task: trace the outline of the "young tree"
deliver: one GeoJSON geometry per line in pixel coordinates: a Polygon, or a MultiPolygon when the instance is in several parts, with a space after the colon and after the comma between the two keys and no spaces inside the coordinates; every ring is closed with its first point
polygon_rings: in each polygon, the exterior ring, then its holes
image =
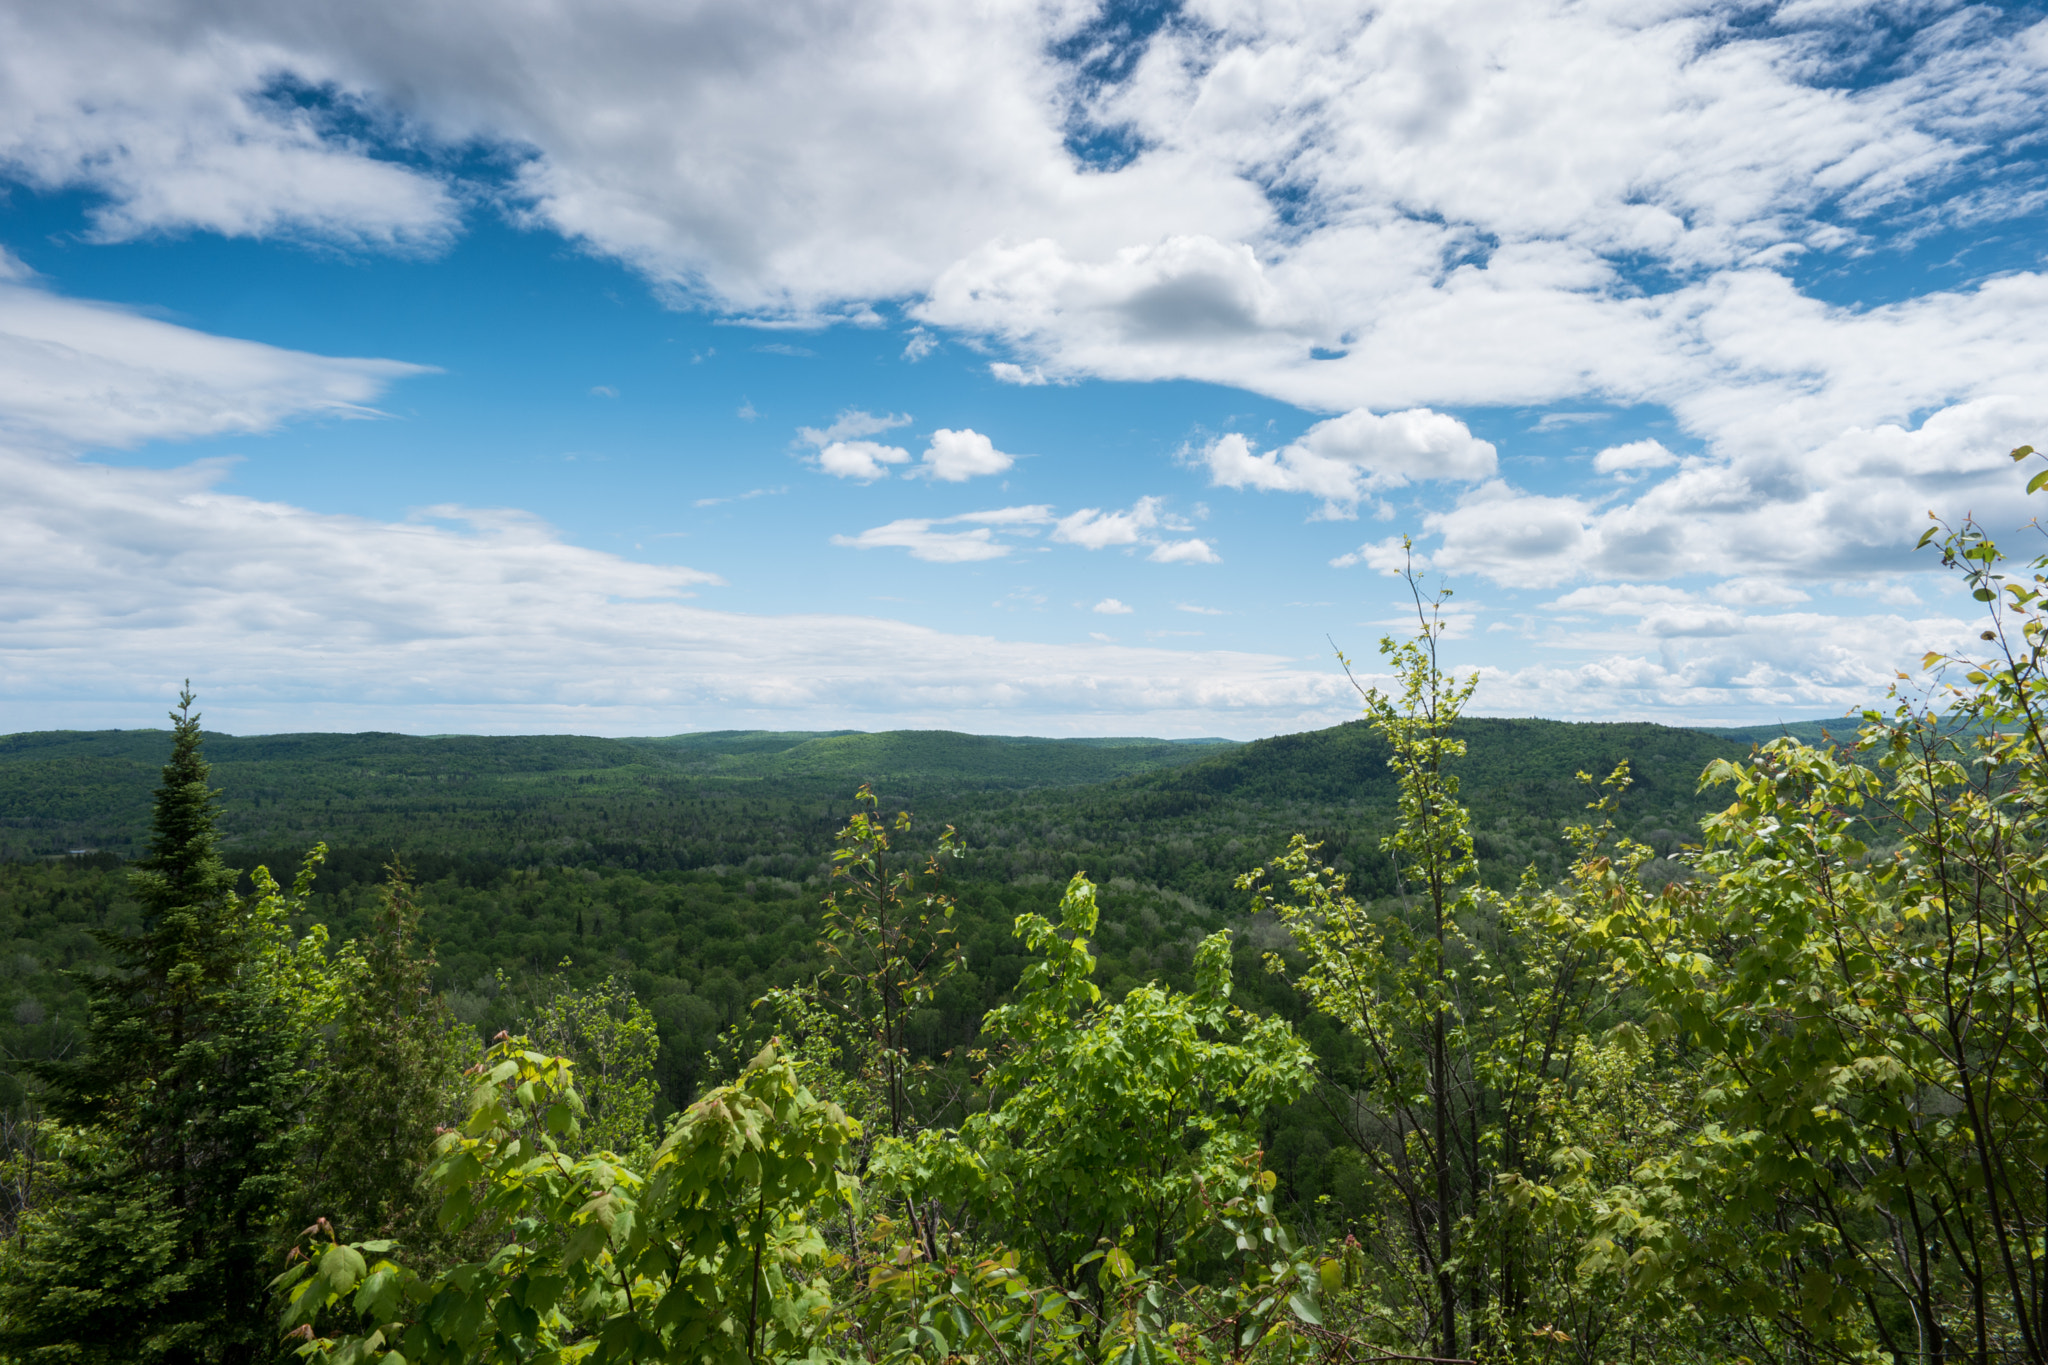
{"type": "Polygon", "coordinates": [[[857,1038],[854,1070],[878,1093],[879,1124],[890,1137],[903,1137],[930,1116],[920,1111],[917,1080],[923,1069],[910,1053],[907,1028],[912,1014],[929,1000],[940,983],[963,964],[951,925],[955,903],[939,889],[940,859],[958,856],[962,849],[949,825],[919,876],[912,865],[890,858],[891,834],[906,834],[912,826],[908,810],[885,822],[872,789],[863,784],[855,798],[861,805],[838,835],[839,846],[832,855],[834,888],[825,903],[823,945],[833,966],[823,986],[857,1038]]]}
{"type": "Polygon", "coordinates": [[[1709,1311],[1751,1322],[1757,1344],[1801,1357],[2048,1361],[2048,854],[2048,555],[2017,571],[1979,524],[1928,530],[1985,608],[1982,657],[1927,656],[1925,665],[1946,676],[1926,700],[1897,691],[1893,714],[1868,710],[1855,753],[1775,741],[1744,764],[1715,763],[1706,778],[1730,786],[1734,802],[1708,821],[1696,890],[1616,908],[1610,948],[1668,1046],[1697,1050],[1711,1108],[1697,1138],[1641,1171],[1634,1199],[1615,1202],[1614,1237],[1652,1277],[1671,1281],[1709,1311]]]}
{"type": "Polygon", "coordinates": [[[1260,1187],[1258,1137],[1264,1113],[1299,1097],[1310,1081],[1311,1054],[1283,1020],[1257,1018],[1231,1007],[1229,933],[1213,934],[1195,949],[1195,990],[1184,994],[1153,985],[1135,988],[1121,1002],[1102,1004],[1087,940],[1098,922],[1095,887],[1078,874],[1062,896],[1059,925],[1033,913],[1017,917],[1016,934],[1032,955],[1013,1003],[990,1011],[983,1028],[993,1056],[986,1078],[988,1108],[968,1116],[958,1130],[927,1129],[913,1142],[885,1143],[877,1160],[883,1180],[918,1197],[935,1197],[966,1210],[983,1238],[1016,1248],[1037,1275],[1064,1292],[1093,1299],[1098,1322],[1114,1279],[1084,1273],[1114,1248],[1111,1264],[1129,1271],[1191,1269],[1221,1249],[1200,1244],[1226,1203],[1260,1187]]]}
{"type": "Polygon", "coordinates": [[[580,1077],[579,1091],[588,1110],[578,1130],[579,1151],[607,1151],[628,1157],[653,1140],[655,1106],[660,1090],[652,1075],[659,1051],[658,1027],[650,1010],[635,997],[627,981],[614,975],[596,987],[581,991],[560,986],[532,1022],[531,1035],[536,1046],[572,1060],[580,1077]]]}
{"type": "Polygon", "coordinates": [[[277,1283],[285,1298],[283,1329],[301,1338],[311,1359],[436,1362],[574,1360],[596,1365],[764,1365],[822,1359],[831,1324],[823,1242],[808,1220],[853,1193],[842,1158],[858,1127],[834,1106],[814,1099],[771,1045],[730,1085],[714,1090],[681,1114],[647,1162],[628,1165],[608,1153],[572,1158],[582,1103],[572,1084],[573,1064],[524,1049],[524,1040],[503,1040],[484,1059],[469,1121],[441,1139],[432,1177],[446,1195],[440,1218],[453,1232],[485,1241],[481,1258],[424,1278],[403,1263],[404,1252],[387,1241],[341,1244],[323,1227],[277,1283]]]}
{"type": "Polygon", "coordinates": [[[1381,642],[1395,676],[1395,694],[1362,689],[1369,721],[1388,743],[1399,792],[1398,825],[1381,845],[1396,862],[1398,896],[1378,904],[1357,901],[1301,835],[1269,869],[1279,887],[1260,888],[1269,870],[1256,869],[1240,881],[1289,932],[1294,953],[1268,956],[1271,969],[1292,975],[1311,1006],[1350,1035],[1357,1068],[1321,1075],[1321,1094],[1360,1158],[1377,1203],[1358,1254],[1375,1265],[1382,1321],[1414,1324],[1405,1345],[1444,1358],[1515,1351],[1538,1328],[1578,1340],[1589,1350],[1620,1327],[1617,1304],[1586,1292],[1576,1266],[1586,1230],[1573,1222],[1596,1192],[1594,1172],[1625,1179],[1615,1151],[1641,1153],[1641,1130],[1665,1116],[1616,1125],[1631,1097],[1654,1092],[1634,1051],[1598,1038],[1593,1025],[1610,1005],[1588,925],[1614,894],[1641,894],[1634,873],[1652,851],[1615,838],[1610,814],[1628,779],[1619,769],[1595,808],[1605,819],[1569,832],[1578,854],[1564,887],[1546,892],[1530,876],[1514,894],[1493,893],[1479,883],[1469,821],[1451,765],[1465,750],[1452,732],[1477,682],[1447,675],[1437,654],[1447,589],[1427,598],[1410,572],[1419,629],[1413,640],[1381,642]],[[1599,1153],[1585,1145],[1596,1132],[1607,1138],[1599,1153]]]}

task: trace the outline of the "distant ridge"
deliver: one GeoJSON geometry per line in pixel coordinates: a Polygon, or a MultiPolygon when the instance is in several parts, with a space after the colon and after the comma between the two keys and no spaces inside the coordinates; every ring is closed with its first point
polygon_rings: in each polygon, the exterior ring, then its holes
{"type": "MultiPolygon", "coordinates": [[[[1179,766],[1234,744],[1229,740],[1101,739],[977,736],[944,731],[830,732],[718,731],[628,740],[573,736],[416,736],[384,732],[206,736],[214,782],[226,792],[222,827],[231,845],[379,841],[430,831],[460,847],[500,841],[508,821],[585,831],[678,802],[771,789],[779,798],[848,797],[861,782],[925,795],[1087,785],[1179,766]]],[[[0,858],[47,856],[89,846],[130,855],[139,848],[158,771],[170,752],[168,730],[35,731],[0,737],[0,858]]]]}
{"type": "Polygon", "coordinates": [[[1762,744],[1780,738],[1789,737],[1809,745],[1819,745],[1831,739],[1836,745],[1854,741],[1862,722],[1859,717],[1837,716],[1831,718],[1773,722],[1768,724],[1733,727],[1690,727],[1707,734],[1744,743],[1762,744]]]}
{"type": "MultiPolygon", "coordinates": [[[[1027,837],[1009,821],[1030,809],[1029,827],[1050,837],[1076,820],[1100,843],[1159,837],[1183,819],[1365,831],[1390,818],[1396,796],[1385,745],[1362,720],[1263,740],[988,736],[938,730],[784,732],[729,730],[619,739],[578,736],[414,736],[386,732],[207,736],[230,849],[282,854],[322,839],[337,848],[436,850],[445,855],[616,861],[629,866],[739,860],[740,850],[828,842],[860,783],[932,819],[986,819],[985,845],[1027,837]]],[[[1471,717],[1459,724],[1469,754],[1452,766],[1481,825],[1535,818],[1552,830],[1581,813],[1589,796],[1576,773],[1602,778],[1626,758],[1635,784],[1624,806],[1628,827],[1685,831],[1713,799],[1697,792],[1704,766],[1785,733],[1818,744],[1824,730],[1845,742],[1855,731],[1847,719],[1742,727],[1671,727],[1645,722],[1579,722],[1471,717]]],[[[170,744],[168,730],[42,731],[0,737],[0,859],[57,856],[86,847],[125,857],[139,853],[151,794],[170,744]]]]}

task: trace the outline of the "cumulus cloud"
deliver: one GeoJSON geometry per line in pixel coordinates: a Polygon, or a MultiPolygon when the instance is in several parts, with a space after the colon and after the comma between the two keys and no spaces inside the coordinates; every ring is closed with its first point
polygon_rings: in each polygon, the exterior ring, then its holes
{"type": "Polygon", "coordinates": [[[953,430],[942,428],[935,431],[918,469],[911,472],[945,482],[964,482],[974,477],[1004,472],[1014,464],[1016,458],[995,448],[990,438],[971,429],[953,430]]]}
{"type": "Polygon", "coordinates": [[[872,482],[888,476],[888,465],[905,463],[911,458],[907,450],[870,441],[836,441],[820,448],[816,458],[818,468],[825,473],[862,482],[872,482]]]}
{"type": "Polygon", "coordinates": [[[1296,441],[1262,456],[1242,434],[1229,433],[1212,441],[1200,454],[1215,486],[1310,494],[1322,500],[1318,515],[1328,520],[1355,517],[1357,502],[1375,489],[1402,487],[1417,479],[1468,482],[1491,477],[1498,467],[1495,446],[1474,437],[1463,421],[1424,408],[1380,415],[1357,409],[1314,425],[1296,441]]]}
{"type": "Polygon", "coordinates": [[[1150,536],[1161,523],[1162,500],[1155,497],[1142,497],[1128,510],[1108,512],[1098,508],[1084,508],[1059,519],[1051,539],[1097,551],[1112,546],[1133,546],[1150,536]]]}
{"type": "MultiPolygon", "coordinates": [[[[1894,577],[1927,509],[2024,519],[1999,451],[2048,429],[2048,277],[1961,264],[1962,283],[1875,305],[1825,301],[1796,282],[1923,232],[1968,225],[1980,240],[2042,198],[2041,168],[2016,156],[2048,123],[2048,24],[2024,6],[1901,10],[1902,50],[1840,39],[1863,20],[1834,5],[1689,3],[1652,10],[1551,0],[1397,0],[1375,7],[1197,3],[1127,42],[1113,82],[1084,81],[1063,54],[1092,18],[1088,6],[886,0],[854,12],[822,2],[558,8],[366,0],[330,12],[236,0],[79,0],[0,14],[0,170],[21,183],[85,194],[101,239],[195,230],[403,251],[439,249],[472,204],[637,269],[666,300],[775,324],[880,323],[877,302],[902,303],[922,332],[978,348],[999,383],[1190,379],[1246,389],[1333,416],[1278,450],[1214,442],[1199,454],[1218,484],[1312,497],[1321,516],[1351,516],[1370,493],[1455,471],[1417,530],[1443,569],[1522,588],[1742,576],[1685,608],[1755,615],[1789,576],[1905,592],[1894,577]],[[1598,494],[1524,489],[1446,408],[1563,405],[1539,430],[1640,404],[1667,408],[1689,456],[1610,446],[1598,494]],[[1088,136],[1111,129],[1130,156],[1091,163],[1088,136]]],[[[0,437],[42,451],[269,428],[299,413],[364,415],[409,366],[255,347],[57,296],[0,270],[0,437]]],[[[857,481],[922,468],[882,425],[805,441],[819,467],[857,481]]],[[[1093,511],[1072,533],[1164,560],[1215,554],[1185,529],[1131,527],[1139,509],[1093,511]]],[[[1619,653],[1610,673],[1558,685],[1618,697],[1640,677],[1706,698],[1662,663],[1619,653]]],[[[967,543],[1004,544],[998,524],[930,522],[923,533],[967,543]]],[[[1384,541],[1337,561],[1382,564],[1384,541]]]]}
{"type": "Polygon", "coordinates": [[[911,457],[905,448],[857,438],[878,434],[907,424],[913,419],[907,414],[873,414],[856,408],[843,411],[825,428],[799,427],[797,440],[815,448],[814,462],[819,471],[841,478],[871,483],[889,476],[888,466],[907,463],[911,457]]]}
{"type": "Polygon", "coordinates": [[[1645,439],[1601,449],[1594,457],[1594,469],[1600,474],[1615,474],[1668,467],[1678,462],[1678,456],[1654,439],[1645,439]]]}
{"type": "Polygon", "coordinates": [[[1855,576],[1925,569],[1911,549],[1931,510],[1951,520],[1972,512],[1992,525],[2017,526],[2030,518],[2004,452],[2048,426],[2048,396],[1989,396],[1940,408],[1914,428],[1892,423],[1850,428],[1812,448],[1762,432],[1734,453],[1690,460],[1632,500],[1600,503],[1572,496],[1530,494],[1502,480],[1490,480],[1423,518],[1424,529],[1440,539],[1429,551],[1438,564],[1455,573],[1479,575],[1506,586],[1550,587],[1574,580],[1659,580],[1694,574],[1751,579],[1855,576]]]}
{"type": "Polygon", "coordinates": [[[842,440],[871,436],[910,424],[913,419],[909,414],[877,414],[850,408],[841,411],[827,427],[819,428],[806,426],[798,428],[798,439],[805,444],[820,448],[842,440]]]}
{"type": "Polygon", "coordinates": [[[1168,534],[1192,530],[1191,523],[1164,510],[1164,501],[1158,497],[1142,497],[1128,509],[1113,511],[1086,507],[1057,520],[1050,539],[1094,551],[1112,547],[1150,547],[1149,560],[1161,563],[1218,563],[1220,558],[1206,541],[1198,538],[1166,540],[1168,534]]]}
{"type": "Polygon", "coordinates": [[[1067,57],[1093,10],[1008,0],[967,10],[935,0],[887,0],[853,14],[815,0],[769,9],[722,0],[676,9],[613,6],[589,13],[370,0],[318,17],[290,6],[167,0],[142,15],[118,0],[14,8],[0,27],[0,162],[34,183],[97,192],[104,231],[318,232],[373,244],[435,242],[454,229],[456,201],[471,193],[642,272],[666,296],[769,322],[877,321],[876,301],[910,299],[928,338],[952,328],[1009,349],[991,370],[1007,382],[1189,378],[1240,386],[1332,413],[1587,400],[1667,404],[1707,446],[1780,416],[1773,384],[1835,418],[1801,432],[1811,442],[1998,391],[2001,377],[2042,373],[2040,337],[1958,387],[1964,353],[1996,353],[2003,294],[2040,286],[2032,274],[1908,302],[1888,325],[1802,296],[1783,271],[1794,258],[1866,250],[1898,223],[1983,225],[2030,210],[2048,187],[2029,163],[1975,175],[2042,130],[2048,26],[2026,10],[1915,10],[1899,62],[1845,33],[1839,6],[1778,5],[1765,25],[1723,0],[1658,9],[1491,0],[1399,0],[1374,8],[1204,4],[1122,44],[1116,81],[1086,81],[1067,57]],[[510,184],[456,185],[452,151],[500,151],[510,184]],[[1943,357],[1894,399],[1882,399],[1897,355],[1943,357]],[[1131,157],[1093,165],[1071,139],[1113,129],[1131,157]]]}
{"type": "Polygon", "coordinates": [[[413,250],[438,248],[457,229],[457,197],[438,176],[375,155],[278,86],[284,72],[328,89],[339,105],[383,100],[360,84],[341,83],[334,49],[312,43],[287,47],[173,5],[142,12],[88,4],[10,9],[0,16],[0,91],[5,91],[0,128],[0,168],[43,189],[87,188],[106,197],[92,214],[101,240],[121,240],[160,230],[200,229],[236,236],[304,235],[358,245],[413,250]]]}
{"type": "Polygon", "coordinates": [[[1205,540],[1198,538],[1189,538],[1184,540],[1163,542],[1153,548],[1146,558],[1153,562],[1171,564],[1212,564],[1221,562],[1221,558],[1205,540]]]}
{"type": "Polygon", "coordinates": [[[1937,615],[1835,615],[1811,612],[1736,614],[1704,604],[1645,604],[1642,616],[1604,636],[1575,636],[1579,661],[1481,669],[1480,709],[1495,714],[1541,714],[1563,718],[1668,720],[1676,714],[1700,723],[1744,723],[1842,713],[1882,698],[1900,666],[1927,651],[1964,648],[1973,632],[1963,621],[1937,615]]]}
{"type": "Polygon", "coordinates": [[[1134,611],[1132,607],[1113,597],[1101,599],[1090,609],[1097,614],[1112,615],[1130,614],[1134,611]]]}

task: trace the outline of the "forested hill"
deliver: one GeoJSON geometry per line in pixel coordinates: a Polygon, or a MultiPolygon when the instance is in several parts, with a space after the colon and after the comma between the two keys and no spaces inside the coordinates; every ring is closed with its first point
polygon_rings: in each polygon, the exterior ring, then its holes
{"type": "MultiPolygon", "coordinates": [[[[1046,739],[919,731],[826,733],[730,731],[651,738],[415,736],[379,733],[207,737],[228,848],[275,858],[310,843],[511,865],[555,863],[655,870],[745,863],[769,855],[821,855],[859,783],[871,781],[887,802],[971,825],[996,856],[1112,852],[1120,864],[1154,863],[1144,844],[1203,842],[1223,824],[1236,831],[1221,842],[1268,843],[1282,827],[1323,830],[1343,847],[1350,835],[1377,834],[1394,801],[1385,748],[1362,722],[1242,744],[1222,740],[1046,739]]],[[[1457,765],[1492,862],[1555,850],[1555,832],[1587,799],[1575,773],[1605,774],[1626,758],[1636,779],[1624,823],[1638,834],[1690,834],[1703,804],[1694,787],[1710,758],[1740,753],[1767,732],[1706,732],[1638,723],[1598,724],[1475,718],[1460,725],[1470,753],[1457,765]]],[[[168,731],[29,732],[0,738],[0,860],[53,856],[84,848],[126,857],[138,852],[168,731]]]]}
{"type": "MultiPolygon", "coordinates": [[[[1376,850],[1395,810],[1386,747],[1361,722],[1249,743],[1144,739],[1056,740],[919,731],[820,734],[737,731],[619,740],[569,736],[489,737],[319,734],[207,738],[227,846],[238,863],[284,866],[317,840],[335,849],[328,884],[370,878],[395,849],[431,878],[457,873],[474,882],[496,869],[559,865],[653,873],[727,867],[801,882],[818,872],[858,784],[871,781],[887,807],[914,807],[930,826],[957,823],[974,851],[969,876],[998,881],[1089,873],[1130,878],[1222,908],[1236,903],[1229,883],[1301,830],[1373,895],[1392,891],[1391,868],[1376,850]]],[[[1691,837],[1715,798],[1695,789],[1709,760],[1747,751],[1749,739],[1647,724],[1471,718],[1459,726],[1469,754],[1457,762],[1488,880],[1504,885],[1532,863],[1548,876],[1563,865],[1562,827],[1580,815],[1589,796],[1577,773],[1603,777],[1624,759],[1634,774],[1622,825],[1666,854],[1691,837]]],[[[0,739],[0,860],[55,856],[85,848],[124,858],[138,852],[167,731],[29,733],[0,739]]]]}
{"type": "MultiPolygon", "coordinates": [[[[1173,769],[1095,786],[959,800],[945,817],[961,825],[982,875],[1013,878],[1036,873],[1058,880],[1078,870],[1155,885],[1220,908],[1237,903],[1230,885],[1241,871],[1272,856],[1297,831],[1323,844],[1323,857],[1352,876],[1357,890],[1375,896],[1394,892],[1393,867],[1379,851],[1379,839],[1392,828],[1396,801],[1387,747],[1363,721],[1254,742],[1173,769]]],[[[1749,741],[1645,723],[1578,723],[1529,719],[1466,718],[1455,729],[1468,753],[1451,764],[1470,810],[1483,873],[1491,884],[1509,885],[1532,863],[1548,878],[1561,872],[1568,853],[1562,830],[1582,817],[1593,794],[1577,774],[1605,778],[1621,761],[1629,762],[1633,785],[1621,806],[1620,826],[1666,855],[1697,836],[1699,815],[1726,804],[1726,797],[1699,790],[1699,777],[1710,760],[1747,753],[1749,741]]]]}
{"type": "MultiPolygon", "coordinates": [[[[1071,740],[978,736],[938,731],[799,733],[729,731],[624,740],[569,736],[411,736],[387,733],[207,736],[206,749],[225,797],[222,824],[229,846],[266,850],[312,840],[524,861],[587,854],[586,844],[660,850],[671,864],[689,865],[740,808],[814,806],[816,797],[846,798],[863,780],[905,795],[1077,785],[1183,764],[1230,743],[1222,740],[1094,739],[1071,740]]],[[[159,769],[170,751],[168,730],[38,732],[0,737],[0,861],[93,849],[128,857],[139,850],[159,769]]]]}

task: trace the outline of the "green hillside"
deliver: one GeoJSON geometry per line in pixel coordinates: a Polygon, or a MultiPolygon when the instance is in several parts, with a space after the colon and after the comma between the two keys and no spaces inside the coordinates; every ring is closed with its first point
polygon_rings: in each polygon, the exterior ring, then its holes
{"type": "MultiPolygon", "coordinates": [[[[225,800],[221,825],[231,848],[273,850],[324,840],[339,847],[375,845],[531,861],[591,845],[683,867],[721,859],[707,849],[727,827],[751,829],[748,851],[789,841],[789,813],[798,806],[828,826],[864,780],[891,791],[928,793],[1088,784],[1193,761],[1225,741],[1011,739],[939,732],[829,733],[726,732],[629,741],[571,736],[413,736],[376,733],[254,736],[208,735],[207,748],[225,800]]],[[[0,737],[0,859],[47,856],[82,848],[132,855],[147,823],[149,795],[169,748],[168,731],[40,732],[0,737]]]]}
{"type": "MultiPolygon", "coordinates": [[[[1350,874],[1367,895],[1393,894],[1394,870],[1377,845],[1394,821],[1395,787],[1386,747],[1363,721],[1249,743],[1177,769],[1091,786],[956,803],[945,818],[960,824],[984,876],[1063,878],[1080,870],[1174,890],[1220,909],[1238,904],[1231,884],[1241,871],[1272,856],[1298,830],[1323,843],[1325,858],[1350,874]]],[[[1603,778],[1622,760],[1630,762],[1634,785],[1622,805],[1621,825],[1665,855],[1697,837],[1699,815],[1724,805],[1727,798],[1697,790],[1701,771],[1716,757],[1740,757],[1749,745],[1701,732],[1642,723],[1584,723],[1476,718],[1459,723],[1469,753],[1453,765],[1471,810],[1483,873],[1493,884],[1508,885],[1533,863],[1546,877],[1561,873],[1568,852],[1561,831],[1582,816],[1590,794],[1577,773],[1603,778]]]]}
{"type": "Polygon", "coordinates": [[[1791,721],[1744,727],[1702,727],[1700,732],[1749,744],[1762,744],[1778,738],[1789,737],[1811,745],[1827,743],[1845,744],[1854,740],[1861,723],[1859,718],[1838,716],[1824,719],[1791,721]]]}
{"type": "Polygon", "coordinates": [[[937,784],[949,789],[1078,785],[1182,765],[1217,747],[1236,747],[1232,741],[1217,739],[1174,741],[1145,738],[1067,739],[974,735],[947,731],[827,732],[823,734],[732,732],[620,741],[678,762],[691,772],[743,778],[808,778],[843,783],[850,778],[893,784],[937,784]]]}

